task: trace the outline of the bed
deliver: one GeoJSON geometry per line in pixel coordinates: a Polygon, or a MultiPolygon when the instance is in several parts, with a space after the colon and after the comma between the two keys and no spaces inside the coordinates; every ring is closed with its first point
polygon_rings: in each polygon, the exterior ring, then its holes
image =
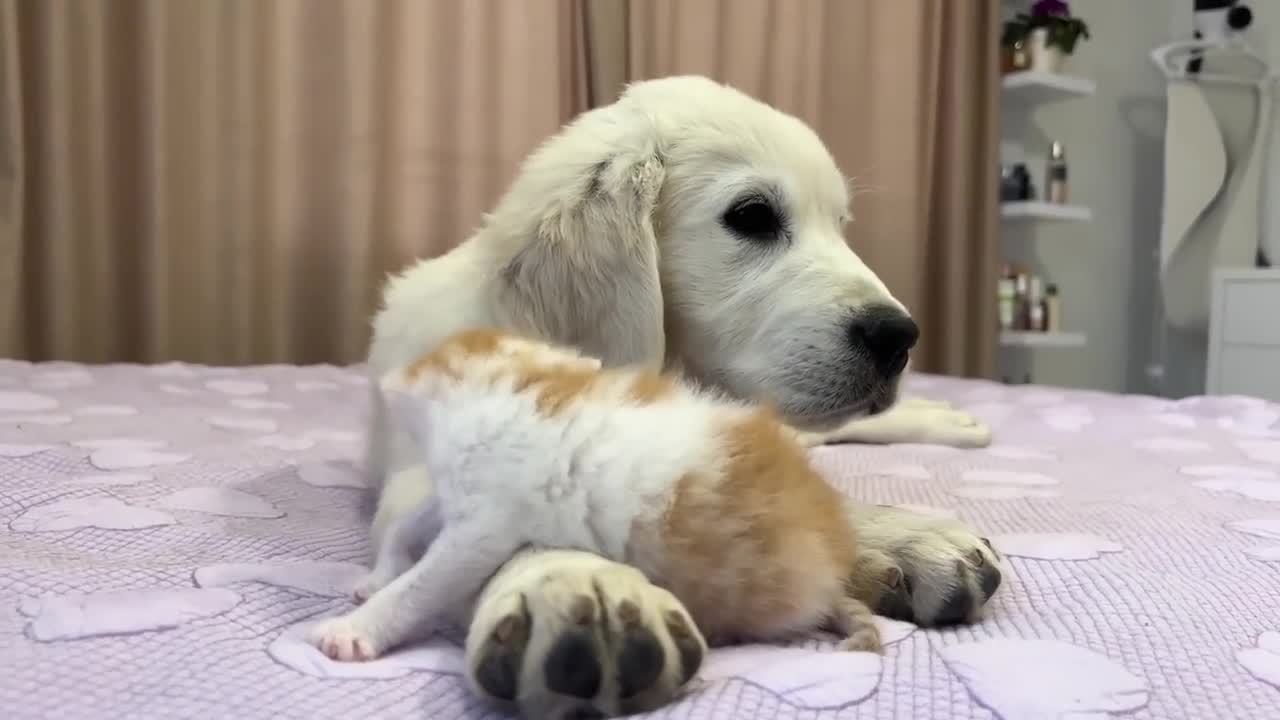
{"type": "MultiPolygon", "coordinates": [[[[446,636],[367,665],[331,663],[298,639],[310,618],[341,610],[366,557],[358,462],[365,405],[364,379],[358,369],[319,367],[88,366],[0,362],[0,705],[6,718],[432,718],[501,717],[469,695],[459,678],[458,637],[446,636]]],[[[975,452],[923,446],[819,448],[816,462],[835,484],[864,501],[956,516],[983,529],[1007,558],[1006,582],[980,625],[933,631],[885,620],[886,655],[828,652],[832,639],[818,637],[786,647],[746,647],[715,651],[685,698],[653,715],[665,718],[1239,718],[1280,718],[1280,407],[1240,396],[1169,400],[916,376],[912,389],[966,407],[992,424],[998,444],[975,452]]]]}

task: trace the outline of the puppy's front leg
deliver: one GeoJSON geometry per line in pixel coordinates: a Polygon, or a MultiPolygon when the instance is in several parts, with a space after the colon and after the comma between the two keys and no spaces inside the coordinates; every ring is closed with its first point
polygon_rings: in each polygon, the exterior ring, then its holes
{"type": "Polygon", "coordinates": [[[489,527],[445,527],[416,564],[370,597],[365,603],[348,614],[321,622],[310,634],[310,641],[331,658],[346,661],[371,660],[400,645],[421,636],[431,625],[440,621],[452,610],[472,600],[480,591],[485,583],[518,548],[520,544],[489,527]]]}

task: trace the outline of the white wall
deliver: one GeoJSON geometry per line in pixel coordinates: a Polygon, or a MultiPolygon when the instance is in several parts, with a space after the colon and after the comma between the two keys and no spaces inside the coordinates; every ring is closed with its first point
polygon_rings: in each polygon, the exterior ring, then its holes
{"type": "MultiPolygon", "coordinates": [[[[1093,39],[1080,44],[1066,71],[1091,77],[1098,83],[1098,95],[1043,107],[1024,115],[1006,109],[1002,160],[1018,159],[1023,151],[1039,186],[1043,186],[1043,162],[1049,143],[1058,138],[1066,144],[1072,199],[1092,207],[1095,221],[1087,224],[1004,226],[1005,257],[1029,263],[1062,289],[1065,329],[1087,332],[1090,346],[1083,350],[1004,350],[1003,365],[1017,379],[1030,370],[1033,381],[1122,392],[1145,392],[1180,396],[1203,392],[1203,349],[1195,338],[1165,336],[1164,351],[1158,350],[1157,264],[1154,255],[1158,246],[1163,179],[1164,79],[1149,59],[1150,49],[1169,40],[1191,38],[1192,0],[1071,0],[1072,11],[1088,21],[1093,39]],[[1149,378],[1146,367],[1159,360],[1166,366],[1164,379],[1149,378]],[[1009,140],[1027,138],[1025,148],[1009,140]]],[[[1280,67],[1280,1],[1246,0],[1256,15],[1248,39],[1280,67]]],[[[1264,231],[1271,241],[1273,264],[1280,264],[1280,203],[1265,203],[1264,231]]],[[[1272,192],[1280,192],[1280,130],[1272,147],[1272,192]]]]}

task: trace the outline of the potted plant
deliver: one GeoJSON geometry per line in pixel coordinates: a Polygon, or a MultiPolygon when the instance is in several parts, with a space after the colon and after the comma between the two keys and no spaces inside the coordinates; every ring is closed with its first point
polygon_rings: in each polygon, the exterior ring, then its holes
{"type": "Polygon", "coordinates": [[[1080,18],[1072,16],[1068,2],[1064,0],[1037,0],[1031,7],[1029,13],[1020,13],[1005,25],[1001,43],[1008,47],[1014,42],[1013,38],[1020,38],[1027,49],[1031,71],[1059,72],[1065,57],[1072,55],[1079,40],[1090,38],[1087,24],[1080,18]]]}
{"type": "Polygon", "coordinates": [[[1026,70],[1030,64],[1026,40],[1027,31],[1024,23],[1015,19],[1004,22],[1001,40],[1001,73],[1008,73],[1026,70]]]}

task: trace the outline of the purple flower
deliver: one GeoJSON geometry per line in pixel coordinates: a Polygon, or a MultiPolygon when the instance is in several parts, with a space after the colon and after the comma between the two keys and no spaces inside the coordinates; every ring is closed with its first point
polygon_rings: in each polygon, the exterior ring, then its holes
{"type": "Polygon", "coordinates": [[[1031,15],[1034,17],[1046,17],[1053,16],[1070,17],[1070,9],[1068,3],[1064,0],[1038,0],[1033,5],[1031,9],[1031,15]]]}

